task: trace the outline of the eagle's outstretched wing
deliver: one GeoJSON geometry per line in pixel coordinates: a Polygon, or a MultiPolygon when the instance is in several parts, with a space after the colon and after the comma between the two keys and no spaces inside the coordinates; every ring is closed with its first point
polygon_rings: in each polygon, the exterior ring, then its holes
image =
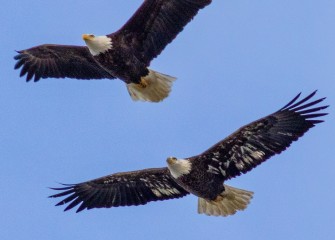
{"type": "Polygon", "coordinates": [[[316,94],[316,91],[296,103],[300,95],[299,93],[295,98],[282,108],[276,112],[242,127],[235,132],[200,155],[193,157],[193,161],[205,161],[209,171],[217,174],[221,174],[226,179],[232,178],[249,171],[272,156],[280,153],[290,146],[293,141],[295,141],[316,124],[323,122],[323,120],[315,119],[328,114],[327,113],[319,112],[329,106],[313,107],[322,101],[326,98],[322,98],[311,102],[307,102],[316,94]]]}
{"type": "Polygon", "coordinates": [[[151,201],[157,201],[183,197],[188,194],[188,193],[173,180],[167,168],[154,168],[152,169],[146,169],[137,171],[118,173],[110,175],[93,180],[77,184],[66,184],[65,187],[57,188],[51,188],[55,190],[61,190],[63,192],[50,196],[52,198],[68,196],[64,200],[60,201],[56,206],[68,204],[65,211],[70,209],[80,204],[77,210],[77,212],[87,209],[96,208],[106,208],[122,206],[141,205],[145,204],[151,201]]]}
{"type": "Polygon", "coordinates": [[[115,36],[121,42],[123,41],[125,47],[130,46],[133,50],[134,54],[146,64],[148,65],[152,59],[159,55],[164,48],[176,37],[178,33],[182,31],[186,24],[196,15],[198,11],[211,3],[211,0],[146,0],[126,23],[125,25],[116,32],[109,35],[110,37],[115,36]]]}
{"type": "Polygon", "coordinates": [[[19,54],[13,58],[17,61],[14,68],[17,69],[21,68],[20,76],[27,74],[26,81],[31,80],[34,76],[34,81],[37,81],[42,78],[66,78],[64,77],[80,79],[100,79],[107,78],[112,79],[114,78],[97,64],[90,53],[87,47],[79,46],[44,44],[29,49],[18,51],[19,54]]]}

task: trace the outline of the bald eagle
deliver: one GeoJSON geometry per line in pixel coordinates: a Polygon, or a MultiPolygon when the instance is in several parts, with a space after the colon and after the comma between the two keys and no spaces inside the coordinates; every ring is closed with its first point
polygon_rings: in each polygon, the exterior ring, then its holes
{"type": "Polygon", "coordinates": [[[312,127],[324,121],[315,119],[328,114],[321,112],[329,106],[315,106],[326,98],[309,101],[315,94],[314,92],[301,100],[298,100],[300,93],[285,106],[276,112],[242,127],[226,138],[199,155],[182,159],[171,157],[167,158],[167,167],[147,169],[136,171],[118,173],[77,184],[67,184],[63,187],[51,189],[63,191],[49,197],[53,198],[66,197],[55,206],[67,204],[65,211],[79,205],[77,212],[87,209],[137,205],[142,205],[149,202],[183,197],[191,193],[198,197],[198,213],[217,216],[228,216],[246,208],[253,196],[253,192],[228,186],[224,182],[249,171],[274,155],[282,152],[312,127]]]}
{"type": "Polygon", "coordinates": [[[136,101],[138,100],[154,102],[159,102],[168,96],[173,82],[177,78],[148,69],[151,60],[159,55],[162,51],[177,35],[192,18],[196,15],[198,11],[211,3],[211,0],[145,0],[139,8],[126,24],[117,31],[111,34],[103,36],[96,36],[92,34],[84,34],[83,39],[87,46],[78,46],[47,44],[36,46],[29,49],[18,51],[19,54],[14,57],[16,61],[15,69],[21,68],[20,76],[27,74],[26,81],[30,81],[34,76],[34,81],[38,81],[42,78],[59,78],[94,79],[111,79],[118,78],[125,82],[129,93],[132,99],[136,101]]]}

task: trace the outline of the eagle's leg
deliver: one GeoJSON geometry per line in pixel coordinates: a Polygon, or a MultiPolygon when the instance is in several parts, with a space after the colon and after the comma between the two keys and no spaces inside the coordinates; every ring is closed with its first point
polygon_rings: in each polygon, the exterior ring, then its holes
{"type": "Polygon", "coordinates": [[[144,77],[141,77],[140,83],[137,85],[142,88],[146,88],[149,84],[148,80],[144,77]]]}

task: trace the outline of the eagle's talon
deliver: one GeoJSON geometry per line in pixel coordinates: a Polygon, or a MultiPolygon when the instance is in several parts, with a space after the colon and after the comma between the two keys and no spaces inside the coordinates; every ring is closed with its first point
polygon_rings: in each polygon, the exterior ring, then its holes
{"type": "Polygon", "coordinates": [[[139,84],[137,85],[142,88],[146,88],[149,84],[147,80],[146,81],[145,77],[141,77],[141,80],[139,84]]]}

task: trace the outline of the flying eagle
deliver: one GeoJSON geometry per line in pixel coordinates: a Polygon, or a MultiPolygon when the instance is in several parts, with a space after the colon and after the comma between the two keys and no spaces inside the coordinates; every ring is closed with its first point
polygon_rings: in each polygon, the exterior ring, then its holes
{"type": "Polygon", "coordinates": [[[249,171],[274,155],[282,152],[312,127],[324,121],[315,119],[328,114],[321,112],[329,106],[315,106],[326,98],[310,101],[316,91],[299,101],[299,94],[285,106],[272,114],[244,126],[200,155],[182,159],[171,157],[167,158],[167,167],[147,169],[136,171],[117,173],[89,181],[77,184],[64,184],[66,187],[52,188],[63,192],[50,196],[51,198],[66,197],[55,206],[67,204],[65,211],[79,205],[77,212],[87,209],[137,205],[142,205],[149,202],[183,197],[191,193],[198,196],[198,212],[208,215],[221,216],[233,215],[236,211],[245,209],[253,196],[253,192],[232,187],[223,183],[226,181],[249,171]]]}
{"type": "Polygon", "coordinates": [[[147,68],[153,58],[157,57],[162,51],[197,13],[201,9],[210,4],[212,0],[145,0],[141,6],[122,28],[111,34],[103,36],[96,36],[92,34],[85,34],[82,36],[87,46],[78,46],[47,44],[41,45],[24,50],[18,51],[19,54],[14,57],[16,61],[15,69],[22,67],[20,74],[21,77],[27,74],[26,81],[30,81],[34,76],[34,81],[38,81],[42,78],[59,78],[94,79],[111,79],[118,78],[125,82],[129,93],[133,100],[138,100],[156,102],[161,101],[168,96],[173,82],[176,78],[151,70],[147,68]]]}

